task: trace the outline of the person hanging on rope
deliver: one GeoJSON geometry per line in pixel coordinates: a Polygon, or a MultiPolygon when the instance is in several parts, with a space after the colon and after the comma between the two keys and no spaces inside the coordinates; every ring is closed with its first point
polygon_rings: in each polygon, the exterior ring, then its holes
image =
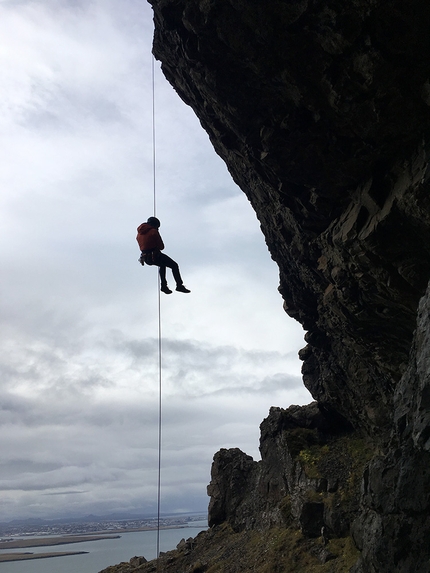
{"type": "Polygon", "coordinates": [[[166,294],[172,293],[167,284],[166,277],[166,268],[171,268],[176,284],[176,291],[186,293],[191,291],[184,286],[181,276],[178,264],[168,256],[161,252],[164,248],[164,244],[158,230],[161,223],[156,217],[149,217],[146,223],[142,223],[137,229],[137,241],[141,251],[141,255],[139,260],[141,264],[155,265],[159,267],[159,271],[161,286],[161,291],[166,294]]]}

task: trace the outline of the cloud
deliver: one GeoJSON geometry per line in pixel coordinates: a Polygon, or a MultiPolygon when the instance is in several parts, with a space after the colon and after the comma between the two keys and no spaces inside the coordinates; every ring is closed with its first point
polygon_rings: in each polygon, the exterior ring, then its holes
{"type": "MultiPolygon", "coordinates": [[[[2,518],[155,510],[157,482],[159,372],[158,367],[158,290],[157,269],[139,265],[135,228],[153,212],[151,47],[152,15],[149,5],[137,0],[96,0],[73,2],[66,0],[1,1],[0,26],[4,49],[0,54],[1,128],[0,263],[3,271],[0,287],[0,481],[2,518]]],[[[278,270],[269,255],[255,214],[211,146],[198,121],[163,78],[156,63],[157,213],[167,254],[178,260],[189,295],[175,293],[161,300],[162,352],[162,474],[164,511],[201,510],[207,506],[206,490],[213,455],[220,447],[239,447],[258,459],[259,424],[273,405],[285,406],[310,401],[302,384],[297,351],[303,344],[303,329],[286,317],[278,291],[278,270]]]]}
{"type": "MultiPolygon", "coordinates": [[[[119,510],[129,507],[145,507],[149,512],[156,489],[158,406],[157,340],[124,339],[118,332],[91,347],[91,358],[85,345],[54,349],[38,344],[30,351],[22,347],[21,359],[10,353],[11,364],[3,356],[3,393],[1,423],[2,444],[0,454],[2,461],[0,489],[10,502],[14,501],[12,516],[32,514],[31,505],[37,501],[37,510],[49,514],[64,511],[79,513],[102,511],[119,510]],[[71,496],[74,500],[70,507],[67,501],[71,496]]],[[[303,402],[304,394],[300,378],[275,371],[282,366],[283,356],[276,352],[250,352],[234,347],[201,345],[194,341],[165,340],[163,366],[163,500],[172,509],[178,504],[191,510],[203,510],[207,505],[206,492],[212,456],[221,447],[240,447],[258,458],[258,426],[270,407],[286,400],[303,402]]]]}

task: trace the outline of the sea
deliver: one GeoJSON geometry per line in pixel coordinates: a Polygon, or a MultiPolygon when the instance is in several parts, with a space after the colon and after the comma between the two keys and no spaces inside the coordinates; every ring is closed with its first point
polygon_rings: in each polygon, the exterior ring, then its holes
{"type": "MultiPolygon", "coordinates": [[[[156,558],[157,542],[157,531],[124,532],[120,532],[121,537],[114,539],[108,539],[63,545],[16,549],[15,552],[24,552],[41,553],[53,551],[84,551],[89,553],[77,555],[47,558],[10,562],[0,562],[0,573],[97,573],[111,565],[130,560],[134,556],[144,556],[148,561],[156,558]]],[[[195,521],[184,527],[161,530],[159,539],[160,551],[174,550],[182,538],[186,539],[197,536],[199,532],[207,529],[207,521],[195,521]]],[[[8,549],[8,553],[13,551],[8,549]]]]}

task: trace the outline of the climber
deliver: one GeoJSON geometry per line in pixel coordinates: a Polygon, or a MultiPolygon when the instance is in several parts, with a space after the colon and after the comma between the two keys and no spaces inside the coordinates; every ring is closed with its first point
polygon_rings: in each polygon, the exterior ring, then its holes
{"type": "Polygon", "coordinates": [[[139,260],[142,264],[155,265],[159,267],[159,272],[161,285],[160,290],[167,295],[172,293],[167,284],[166,277],[166,267],[171,268],[176,284],[176,291],[186,293],[191,292],[183,284],[178,264],[172,259],[160,251],[164,249],[164,244],[158,230],[160,226],[160,221],[155,217],[149,217],[146,223],[142,223],[137,230],[137,241],[141,250],[141,255],[139,260]]]}

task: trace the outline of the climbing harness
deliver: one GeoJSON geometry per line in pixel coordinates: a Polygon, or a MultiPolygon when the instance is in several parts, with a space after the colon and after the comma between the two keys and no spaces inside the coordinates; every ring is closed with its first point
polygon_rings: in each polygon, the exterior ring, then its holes
{"type": "Polygon", "coordinates": [[[146,251],[142,251],[139,260],[140,263],[143,267],[145,263],[146,264],[150,266],[158,264],[160,252],[157,250],[151,249],[146,251]]]}

